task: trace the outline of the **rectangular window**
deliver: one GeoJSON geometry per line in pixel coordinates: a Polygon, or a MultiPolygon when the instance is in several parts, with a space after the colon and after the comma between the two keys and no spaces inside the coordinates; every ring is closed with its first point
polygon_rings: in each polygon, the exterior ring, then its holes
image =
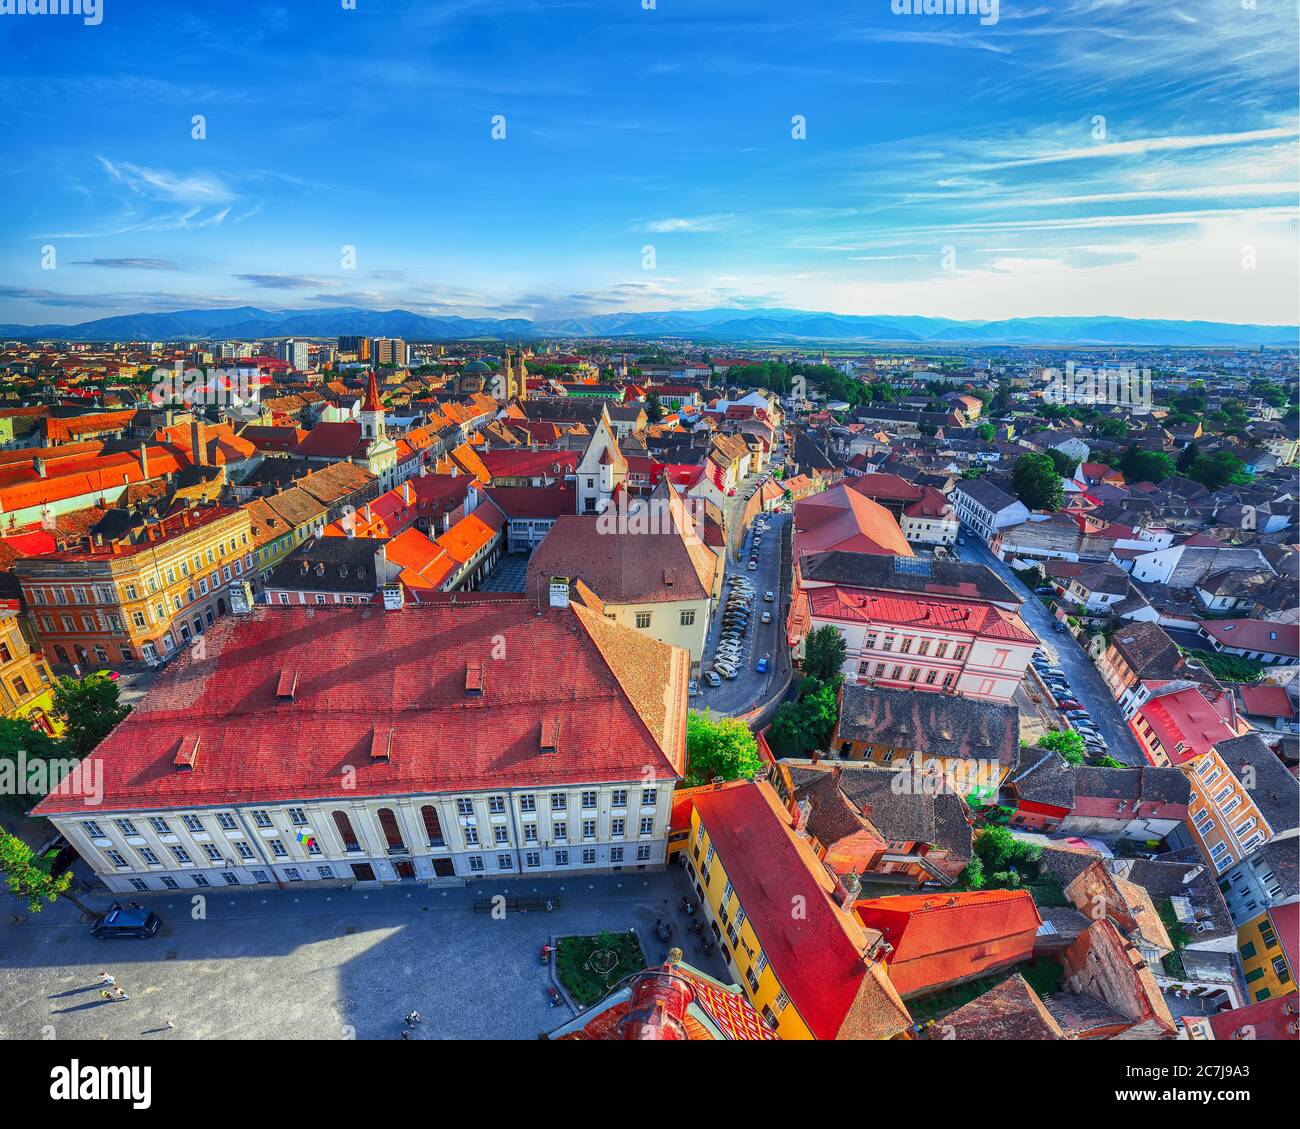
{"type": "Polygon", "coordinates": [[[642,837],[654,835],[654,817],[648,816],[642,818],[640,822],[639,833],[642,837]]]}
{"type": "Polygon", "coordinates": [[[569,853],[567,849],[557,849],[554,854],[555,867],[567,866],[569,861],[569,853]]]}
{"type": "Polygon", "coordinates": [[[288,853],[282,841],[278,839],[270,839],[269,845],[275,858],[284,858],[288,857],[288,853]]]}
{"type": "Polygon", "coordinates": [[[484,862],[482,856],[478,855],[469,855],[468,860],[469,868],[471,872],[482,872],[484,869],[484,862]]]}
{"type": "Polygon", "coordinates": [[[597,853],[595,848],[584,848],[582,852],[582,861],[584,865],[591,865],[596,863],[597,859],[597,853]]]}
{"type": "Polygon", "coordinates": [[[647,844],[637,846],[637,862],[646,862],[650,860],[651,856],[651,846],[647,844]]]}
{"type": "Polygon", "coordinates": [[[540,867],[540,853],[536,851],[529,851],[525,853],[525,863],[527,868],[535,868],[540,867]]]}
{"type": "Polygon", "coordinates": [[[519,801],[520,811],[527,813],[535,812],[536,808],[536,797],[532,793],[520,796],[519,801]]]}
{"type": "Polygon", "coordinates": [[[651,622],[651,612],[637,612],[635,615],[635,626],[639,629],[649,629],[651,622]]]}
{"type": "Polygon", "coordinates": [[[691,609],[689,610],[683,610],[681,613],[681,626],[690,626],[694,624],[695,620],[695,610],[691,609]]]}
{"type": "Polygon", "coordinates": [[[158,857],[150,848],[144,847],[140,847],[139,852],[146,864],[153,866],[160,865],[158,857]]]}
{"type": "Polygon", "coordinates": [[[180,846],[172,846],[170,849],[177,862],[181,864],[190,864],[192,860],[186,849],[180,846]]]}

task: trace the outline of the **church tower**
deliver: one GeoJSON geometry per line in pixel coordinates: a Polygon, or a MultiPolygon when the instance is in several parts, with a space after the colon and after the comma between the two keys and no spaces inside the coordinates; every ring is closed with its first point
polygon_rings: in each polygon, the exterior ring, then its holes
{"type": "Polygon", "coordinates": [[[376,374],[372,369],[368,376],[366,396],[357,418],[361,425],[363,438],[372,439],[384,438],[385,432],[384,418],[385,412],[378,390],[376,374]]]}

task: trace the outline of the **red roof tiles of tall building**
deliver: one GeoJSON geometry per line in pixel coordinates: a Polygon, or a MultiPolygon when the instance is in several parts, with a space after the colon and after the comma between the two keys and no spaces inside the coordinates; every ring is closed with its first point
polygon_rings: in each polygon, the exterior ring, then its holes
{"type": "Polygon", "coordinates": [[[909,596],[887,591],[830,585],[806,589],[809,610],[816,617],[952,631],[968,632],[980,636],[1036,644],[1037,639],[1017,613],[1007,611],[993,604],[935,597],[909,596]]]}
{"type": "MultiPolygon", "coordinates": [[[[641,779],[673,780],[683,770],[689,653],[617,625],[584,607],[548,608],[513,594],[444,594],[428,605],[388,612],[375,607],[257,607],[248,615],[221,618],[206,634],[204,649],[188,649],[174,661],[128,718],[90,755],[103,766],[103,812],[348,796],[396,795],[641,779]],[[369,751],[375,731],[392,735],[389,761],[374,762],[369,751]],[[180,742],[198,749],[193,769],[178,772],[173,760],[180,742]],[[466,663],[479,663],[486,676],[480,694],[466,691],[466,663]],[[545,752],[539,744],[542,723],[558,725],[558,747],[545,752]],[[297,676],[292,699],[276,696],[284,672],[297,676]],[[437,639],[455,639],[455,647],[432,645],[437,639]]],[[[39,805],[41,814],[85,811],[83,797],[57,791],[39,805]]]]}
{"type": "Polygon", "coordinates": [[[863,957],[869,940],[859,921],[831,900],[832,879],[807,842],[793,832],[789,815],[766,784],[749,784],[695,795],[694,804],[767,959],[792,1005],[817,1039],[890,1038],[909,1027],[910,1016],[878,964],[863,957]],[[791,905],[802,906],[803,915],[791,913],[791,905]]]}

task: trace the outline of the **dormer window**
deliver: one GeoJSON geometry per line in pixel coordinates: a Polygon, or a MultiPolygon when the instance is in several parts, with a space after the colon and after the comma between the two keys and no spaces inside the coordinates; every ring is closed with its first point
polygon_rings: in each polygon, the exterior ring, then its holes
{"type": "Polygon", "coordinates": [[[479,662],[470,662],[466,664],[465,693],[469,696],[479,696],[484,692],[485,684],[485,674],[483,664],[479,662]]]}

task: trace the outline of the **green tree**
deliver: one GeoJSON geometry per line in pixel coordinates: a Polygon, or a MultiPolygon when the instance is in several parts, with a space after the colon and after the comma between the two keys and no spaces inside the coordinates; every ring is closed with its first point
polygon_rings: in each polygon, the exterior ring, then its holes
{"type": "Polygon", "coordinates": [[[1079,464],[1079,461],[1054,448],[1050,448],[1044,453],[1051,459],[1057,474],[1064,478],[1072,477],[1079,464]]]}
{"type": "Polygon", "coordinates": [[[769,734],[772,745],[779,754],[785,756],[801,756],[813,750],[826,748],[833,734],[838,714],[836,685],[807,677],[802,684],[800,697],[797,701],[784,703],[775,713],[769,734]]]}
{"type": "Polygon", "coordinates": [[[647,395],[644,407],[648,421],[652,424],[657,423],[662,420],[664,413],[663,407],[657,392],[651,390],[647,395]]]}
{"type": "Polygon", "coordinates": [[[1186,475],[1195,463],[1199,453],[1198,444],[1193,440],[1184,448],[1177,461],[1176,466],[1177,472],[1181,475],[1186,475]]]}
{"type": "Polygon", "coordinates": [[[1063,486],[1052,459],[1045,455],[1036,453],[1027,453],[1016,460],[1012,475],[1012,486],[1020,500],[1030,509],[1054,512],[1060,509],[1064,499],[1063,486]]]}
{"type": "Polygon", "coordinates": [[[976,431],[981,440],[986,442],[990,442],[994,440],[996,436],[996,428],[991,423],[980,423],[976,429],[976,431]]]}
{"type": "Polygon", "coordinates": [[[1119,467],[1128,482],[1148,482],[1158,484],[1176,473],[1176,464],[1170,455],[1160,451],[1146,450],[1130,445],[1125,451],[1120,461],[1119,467]]]}
{"type": "Polygon", "coordinates": [[[130,707],[121,705],[117,683],[102,670],[80,679],[69,677],[60,678],[54,686],[53,713],[63,722],[65,729],[62,740],[65,751],[70,755],[83,756],[89,754],[130,711],[130,707]]]}
{"type": "Polygon", "coordinates": [[[20,898],[25,898],[30,912],[41,912],[44,903],[53,903],[61,897],[65,898],[83,912],[89,914],[93,912],[70,893],[71,873],[66,871],[56,878],[51,876],[27,843],[0,829],[0,872],[4,872],[7,888],[20,898]]]}
{"type": "Polygon", "coordinates": [[[687,772],[684,786],[693,787],[709,783],[719,778],[725,781],[752,778],[762,769],[755,736],[742,721],[731,718],[712,718],[709,713],[690,711],[687,718],[687,772]]]}
{"type": "Polygon", "coordinates": [[[1038,742],[1038,747],[1058,752],[1064,760],[1071,764],[1083,764],[1085,745],[1080,734],[1071,729],[1047,732],[1038,742]]]}
{"type": "Polygon", "coordinates": [[[976,835],[974,846],[976,854],[982,862],[984,870],[993,874],[995,878],[1001,873],[1005,873],[1013,864],[1036,863],[1042,856],[1042,847],[1035,844],[1029,844],[1017,838],[1008,828],[995,825],[982,828],[976,835]]]}
{"type": "Polygon", "coordinates": [[[1245,464],[1229,450],[1220,450],[1211,455],[1198,455],[1187,472],[1187,476],[1203,485],[1209,490],[1214,491],[1228,484],[1248,485],[1254,478],[1245,469],[1245,464]]]}
{"type": "Polygon", "coordinates": [[[830,682],[842,675],[843,664],[847,656],[847,642],[843,634],[833,626],[828,624],[810,631],[805,644],[805,655],[802,668],[805,674],[822,682],[830,682]]]}
{"type": "Polygon", "coordinates": [[[1122,438],[1128,434],[1128,425],[1124,420],[1116,418],[1106,418],[1099,421],[1093,429],[1098,436],[1110,438],[1122,438]]]}

